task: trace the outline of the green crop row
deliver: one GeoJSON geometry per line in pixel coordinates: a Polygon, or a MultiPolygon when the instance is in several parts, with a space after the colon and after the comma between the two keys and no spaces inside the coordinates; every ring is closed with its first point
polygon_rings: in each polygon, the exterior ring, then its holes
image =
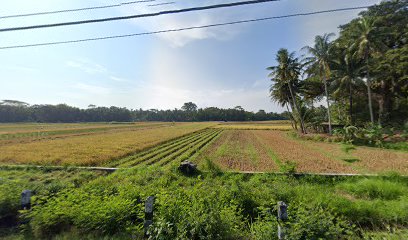
{"type": "Polygon", "coordinates": [[[160,158],[153,159],[146,164],[148,165],[152,165],[159,162],[166,161],[171,161],[175,159],[178,156],[189,149],[197,145],[201,142],[208,138],[215,133],[213,132],[215,131],[208,131],[208,133],[207,134],[200,137],[182,146],[178,146],[165,154],[162,154],[162,157],[160,158]]]}
{"type": "Polygon", "coordinates": [[[177,162],[181,162],[185,160],[192,160],[193,156],[195,156],[206,146],[215,138],[222,132],[220,131],[216,131],[208,137],[190,147],[188,150],[179,155],[175,158],[166,160],[160,162],[159,165],[163,166],[166,165],[172,161],[177,160],[179,161],[177,162]]]}
{"type": "Polygon", "coordinates": [[[184,144],[195,139],[200,137],[201,135],[206,133],[208,131],[204,130],[198,132],[181,137],[159,145],[138,153],[136,154],[123,159],[118,162],[116,162],[114,166],[127,167],[129,167],[135,165],[140,162],[142,162],[150,158],[152,158],[156,157],[156,156],[168,151],[179,145],[184,144]]]}
{"type": "Polygon", "coordinates": [[[183,143],[177,142],[167,147],[165,151],[163,151],[159,149],[159,153],[157,154],[152,154],[152,156],[144,156],[143,158],[139,158],[120,166],[122,167],[126,167],[138,165],[142,163],[144,164],[151,165],[163,159],[168,159],[178,155],[177,154],[185,148],[195,144],[197,142],[204,138],[208,137],[210,135],[215,131],[213,130],[207,130],[202,133],[203,134],[198,134],[192,138],[189,139],[185,141],[181,141],[183,143]]]}

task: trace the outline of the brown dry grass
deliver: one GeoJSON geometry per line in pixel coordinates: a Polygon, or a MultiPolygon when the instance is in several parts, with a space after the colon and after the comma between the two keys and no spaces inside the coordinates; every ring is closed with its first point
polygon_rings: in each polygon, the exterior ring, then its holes
{"type": "Polygon", "coordinates": [[[360,159],[362,161],[354,163],[357,165],[365,168],[370,172],[376,172],[393,171],[405,174],[408,174],[408,152],[401,152],[393,150],[378,149],[366,147],[357,147],[357,149],[352,152],[352,155],[360,159]]]}
{"type": "Polygon", "coordinates": [[[0,146],[0,163],[6,163],[41,164],[100,165],[109,160],[116,159],[152,146],[156,145],[160,143],[213,125],[213,123],[178,123],[174,125],[160,128],[140,129],[136,131],[129,131],[109,132],[102,134],[97,134],[82,136],[74,136],[65,138],[45,140],[36,142],[21,143],[4,145],[0,146]]]}
{"type": "Polygon", "coordinates": [[[321,145],[316,148],[301,143],[300,140],[291,139],[285,132],[275,131],[256,131],[256,134],[260,140],[262,142],[274,152],[277,157],[283,164],[286,162],[292,162],[296,163],[296,168],[297,172],[326,173],[355,173],[356,171],[348,164],[337,159],[329,154],[319,151],[319,149],[324,150],[326,146],[321,145]]]}
{"type": "Polygon", "coordinates": [[[249,131],[239,130],[225,130],[222,134],[216,141],[197,158],[197,160],[201,165],[205,165],[205,158],[207,157],[224,170],[247,171],[277,171],[278,168],[273,159],[269,157],[267,152],[260,142],[258,141],[253,133],[249,131]]]}

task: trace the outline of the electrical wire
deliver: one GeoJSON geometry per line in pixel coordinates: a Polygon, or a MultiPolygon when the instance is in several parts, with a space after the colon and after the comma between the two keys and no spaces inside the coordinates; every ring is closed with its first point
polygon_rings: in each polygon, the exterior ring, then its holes
{"type": "Polygon", "coordinates": [[[119,7],[126,5],[136,4],[152,2],[154,2],[157,0],[141,0],[137,1],[125,2],[116,4],[100,6],[86,7],[82,8],[70,9],[59,10],[51,11],[40,12],[32,13],[18,14],[12,15],[0,16],[0,19],[15,18],[25,17],[42,15],[46,15],[64,13],[74,12],[83,11],[94,10],[110,8],[119,7]]]}
{"type": "Polygon", "coordinates": [[[222,8],[239,6],[246,5],[263,3],[279,1],[280,0],[253,0],[251,1],[245,1],[228,3],[222,4],[210,5],[206,6],[189,8],[174,10],[170,10],[152,13],[143,14],[126,16],[114,17],[108,18],[94,19],[78,21],[66,22],[37,25],[19,27],[15,27],[7,28],[0,29],[0,32],[5,32],[25,30],[33,29],[48,28],[65,26],[76,25],[80,25],[84,24],[105,22],[122,20],[140,18],[150,17],[162,15],[165,15],[181,13],[199,11],[222,8]]]}
{"type": "Polygon", "coordinates": [[[298,13],[286,15],[268,17],[228,22],[197,26],[180,28],[155,31],[129,34],[121,35],[109,36],[90,38],[73,40],[50,42],[38,43],[22,45],[18,45],[6,46],[0,47],[0,50],[12,49],[21,48],[36,47],[54,45],[58,45],[76,43],[92,41],[104,40],[120,38],[134,37],[138,36],[158,34],[174,32],[214,27],[233,25],[238,24],[255,22],[287,18],[303,16],[307,16],[326,13],[331,13],[345,11],[357,10],[361,9],[365,9],[372,6],[362,6],[358,7],[354,7],[333,9],[302,13],[298,13]]]}

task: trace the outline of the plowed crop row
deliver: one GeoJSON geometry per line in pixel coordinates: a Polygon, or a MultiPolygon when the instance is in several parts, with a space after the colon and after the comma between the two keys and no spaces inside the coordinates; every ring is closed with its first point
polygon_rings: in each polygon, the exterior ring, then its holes
{"type": "Polygon", "coordinates": [[[131,167],[141,165],[150,165],[157,164],[163,166],[173,161],[177,160],[182,161],[188,159],[198,152],[216,137],[219,135],[222,130],[212,129],[208,129],[203,131],[189,135],[183,137],[169,142],[139,153],[135,155],[126,158],[115,164],[113,166],[124,167],[131,167]]]}

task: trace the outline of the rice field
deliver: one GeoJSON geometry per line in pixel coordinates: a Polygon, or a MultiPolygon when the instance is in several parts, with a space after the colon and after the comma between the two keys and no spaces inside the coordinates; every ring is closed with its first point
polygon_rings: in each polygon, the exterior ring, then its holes
{"type": "Polygon", "coordinates": [[[343,144],[309,141],[291,137],[286,130],[290,127],[287,121],[265,121],[267,122],[201,123],[172,123],[154,122],[150,123],[98,124],[0,124],[0,164],[66,165],[116,167],[124,168],[144,166],[165,166],[187,160],[198,163],[200,169],[206,169],[209,161],[226,171],[275,172],[283,172],[292,171],[310,173],[383,173],[392,171],[402,174],[408,174],[408,152],[365,147],[350,147],[343,144]],[[43,135],[35,137],[31,135],[36,130],[43,135]]]}
{"type": "Polygon", "coordinates": [[[288,131],[292,129],[291,124],[290,126],[290,121],[282,120],[277,120],[275,121],[264,121],[242,122],[224,122],[214,126],[214,128],[228,129],[245,130],[275,130],[288,131]]]}
{"type": "Polygon", "coordinates": [[[138,127],[124,130],[118,129],[101,132],[94,132],[84,135],[79,134],[67,135],[66,134],[40,139],[29,137],[24,138],[19,141],[5,142],[0,142],[0,163],[7,164],[28,164],[51,165],[81,165],[96,166],[104,165],[106,162],[126,157],[134,153],[159,144],[212,126],[215,123],[168,123],[159,126],[155,123],[149,123],[142,127],[138,127]]]}
{"type": "Polygon", "coordinates": [[[331,143],[315,142],[296,139],[291,138],[286,132],[265,130],[225,130],[219,138],[197,158],[197,162],[201,167],[205,167],[206,159],[210,159],[223,170],[264,172],[277,171],[292,171],[310,173],[384,173],[392,171],[402,174],[408,174],[408,153],[390,150],[380,149],[365,147],[356,147],[352,150],[344,150],[344,145],[336,143],[331,143]]]}
{"type": "Polygon", "coordinates": [[[222,130],[214,129],[207,129],[179,138],[146,150],[112,163],[110,166],[119,167],[147,166],[154,165],[164,166],[174,162],[181,162],[185,160],[194,161],[195,157],[199,154],[201,150],[210,144],[218,137],[222,130]]]}

